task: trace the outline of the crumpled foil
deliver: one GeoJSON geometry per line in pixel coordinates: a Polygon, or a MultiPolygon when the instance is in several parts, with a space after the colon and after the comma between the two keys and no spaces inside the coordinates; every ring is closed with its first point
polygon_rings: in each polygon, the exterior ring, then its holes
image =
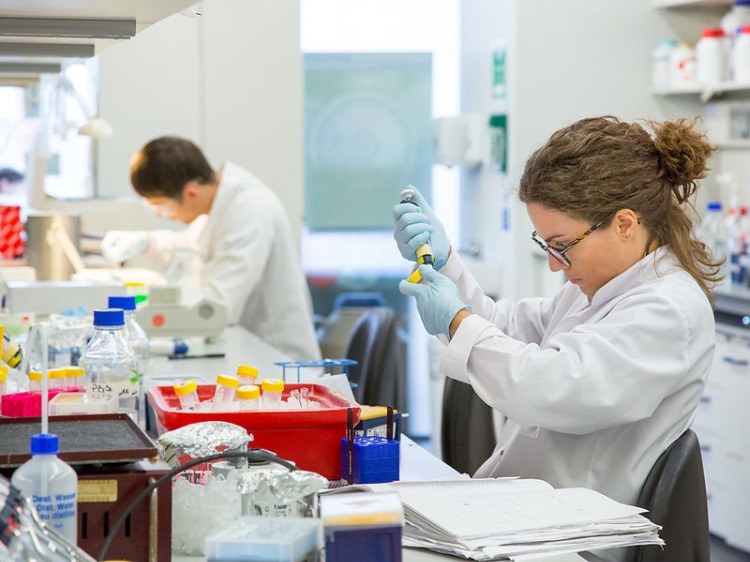
{"type": "Polygon", "coordinates": [[[280,516],[312,516],[312,500],[318,491],[327,488],[328,480],[317,473],[299,470],[293,471],[282,471],[267,469],[241,473],[237,488],[242,495],[242,507],[243,515],[280,516]]]}
{"type": "Polygon", "coordinates": [[[210,421],[191,424],[162,434],[157,440],[160,456],[173,468],[180,464],[180,457],[187,455],[194,459],[230,450],[243,451],[247,450],[247,443],[253,440],[253,436],[247,433],[247,429],[231,423],[219,421],[210,421]]]}

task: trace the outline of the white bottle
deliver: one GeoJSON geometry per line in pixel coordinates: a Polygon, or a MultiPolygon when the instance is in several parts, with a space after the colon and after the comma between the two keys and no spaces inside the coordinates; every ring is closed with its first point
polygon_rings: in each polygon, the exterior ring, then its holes
{"type": "Polygon", "coordinates": [[[680,43],[671,51],[670,58],[670,83],[672,87],[681,88],[692,86],[695,84],[695,51],[688,45],[684,43],[680,43]]]}
{"type": "Polygon", "coordinates": [[[57,457],[59,447],[58,436],[54,434],[37,434],[31,436],[31,458],[15,470],[11,478],[12,485],[19,489],[24,496],[31,500],[40,518],[43,522],[73,545],[77,545],[77,475],[69,465],[57,457]]]}
{"type": "Polygon", "coordinates": [[[145,413],[145,394],[143,389],[144,379],[149,373],[150,361],[150,347],[148,337],[143,329],[137,322],[135,318],[136,302],[136,296],[125,295],[121,296],[109,296],[108,303],[109,308],[118,308],[123,309],[125,321],[125,332],[127,340],[135,355],[137,366],[136,367],[139,377],[138,411],[140,414],[140,423],[142,427],[145,427],[146,418],[145,413]]]}
{"type": "MultiPolygon", "coordinates": [[[[722,204],[718,201],[712,201],[707,204],[706,212],[697,230],[697,237],[707,245],[711,251],[713,260],[718,261],[722,259],[727,259],[727,231],[722,211],[722,204]]],[[[727,269],[727,262],[724,262],[722,273],[727,269]]]]}
{"type": "Polygon", "coordinates": [[[670,56],[677,43],[674,39],[661,39],[655,48],[652,52],[651,57],[652,87],[657,90],[662,90],[670,87],[671,83],[670,72],[670,56]]]}
{"type": "Polygon", "coordinates": [[[129,413],[137,423],[138,413],[139,378],[136,368],[137,363],[135,355],[127,340],[124,328],[124,311],[120,309],[100,309],[94,311],[94,321],[95,333],[86,348],[80,362],[86,373],[87,384],[86,391],[90,400],[109,400],[113,395],[118,397],[118,411],[129,413]]]}
{"type": "Polygon", "coordinates": [[[750,25],[750,0],[735,0],[734,6],[720,19],[720,25],[727,37],[732,40],[736,37],[737,31],[742,25],[750,25]]]}
{"type": "Polygon", "coordinates": [[[725,35],[721,28],[705,28],[702,33],[702,37],[698,42],[695,49],[696,57],[696,78],[698,83],[703,84],[715,84],[728,79],[728,52],[726,44],[725,35]]]}
{"type": "Polygon", "coordinates": [[[742,26],[734,44],[733,56],[734,66],[734,81],[740,83],[750,84],[750,25],[746,26],[742,26]]]}

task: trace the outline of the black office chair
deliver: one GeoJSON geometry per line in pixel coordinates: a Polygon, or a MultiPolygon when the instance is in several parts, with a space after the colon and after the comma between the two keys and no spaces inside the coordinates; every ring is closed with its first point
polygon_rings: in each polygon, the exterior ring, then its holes
{"type": "Polygon", "coordinates": [[[657,459],[643,486],[637,502],[638,506],[649,510],[647,518],[663,527],[660,533],[666,544],[663,550],[657,546],[646,546],[633,548],[628,562],[710,562],[710,546],[706,492],[701,454],[697,435],[689,428],[657,459]]]}
{"type": "Polygon", "coordinates": [[[351,382],[357,385],[353,390],[355,398],[360,404],[367,404],[376,397],[373,394],[379,380],[382,376],[388,341],[393,329],[395,314],[391,307],[376,307],[362,314],[353,325],[344,350],[344,357],[357,361],[357,365],[349,367],[349,377],[351,382]]]}
{"type": "Polygon", "coordinates": [[[473,474],[485,460],[489,458],[493,451],[496,443],[493,421],[492,408],[480,399],[469,384],[446,378],[443,394],[443,405],[441,425],[442,460],[461,473],[473,474]]]}

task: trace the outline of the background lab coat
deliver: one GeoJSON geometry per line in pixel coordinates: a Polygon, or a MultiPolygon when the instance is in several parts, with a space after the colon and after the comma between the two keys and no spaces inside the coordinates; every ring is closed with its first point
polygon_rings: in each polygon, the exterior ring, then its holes
{"type": "MultiPolygon", "coordinates": [[[[708,375],[715,346],[714,320],[710,304],[698,285],[666,248],[659,248],[601,288],[590,301],[577,286],[567,282],[555,297],[495,302],[485,296],[455,251],[440,272],[452,278],[475,314],[464,320],[442,356],[440,371],[451,378],[470,383],[482,400],[509,417],[493,454],[474,475],[479,477],[516,475],[540,478],[557,487],[584,487],[597,490],[616,500],[634,505],[643,483],[655,460],[691,423],[708,375]]],[[[617,549],[600,555],[615,560],[625,553],[617,549]]]]}
{"type": "MultiPolygon", "coordinates": [[[[198,292],[216,299],[228,306],[228,323],[241,325],[295,360],[317,360],[321,355],[313,325],[311,300],[286,214],[278,197],[254,175],[228,161],[223,167],[220,183],[207,220],[199,217],[185,231],[151,231],[151,251],[157,253],[178,250],[196,250],[199,256],[195,272],[198,292]]],[[[188,288],[187,294],[195,291],[188,288]]]]}

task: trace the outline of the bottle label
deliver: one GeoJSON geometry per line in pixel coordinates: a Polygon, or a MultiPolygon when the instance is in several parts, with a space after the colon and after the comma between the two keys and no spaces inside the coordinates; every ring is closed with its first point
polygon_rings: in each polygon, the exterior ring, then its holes
{"type": "Polygon", "coordinates": [[[135,376],[133,379],[125,381],[91,383],[88,388],[89,397],[94,401],[108,401],[115,397],[119,399],[125,399],[139,396],[138,376],[135,376]]]}
{"type": "Polygon", "coordinates": [[[50,527],[58,532],[62,531],[68,520],[76,518],[76,493],[58,493],[43,496],[37,495],[32,495],[32,502],[41,520],[43,521],[50,527]]]}

